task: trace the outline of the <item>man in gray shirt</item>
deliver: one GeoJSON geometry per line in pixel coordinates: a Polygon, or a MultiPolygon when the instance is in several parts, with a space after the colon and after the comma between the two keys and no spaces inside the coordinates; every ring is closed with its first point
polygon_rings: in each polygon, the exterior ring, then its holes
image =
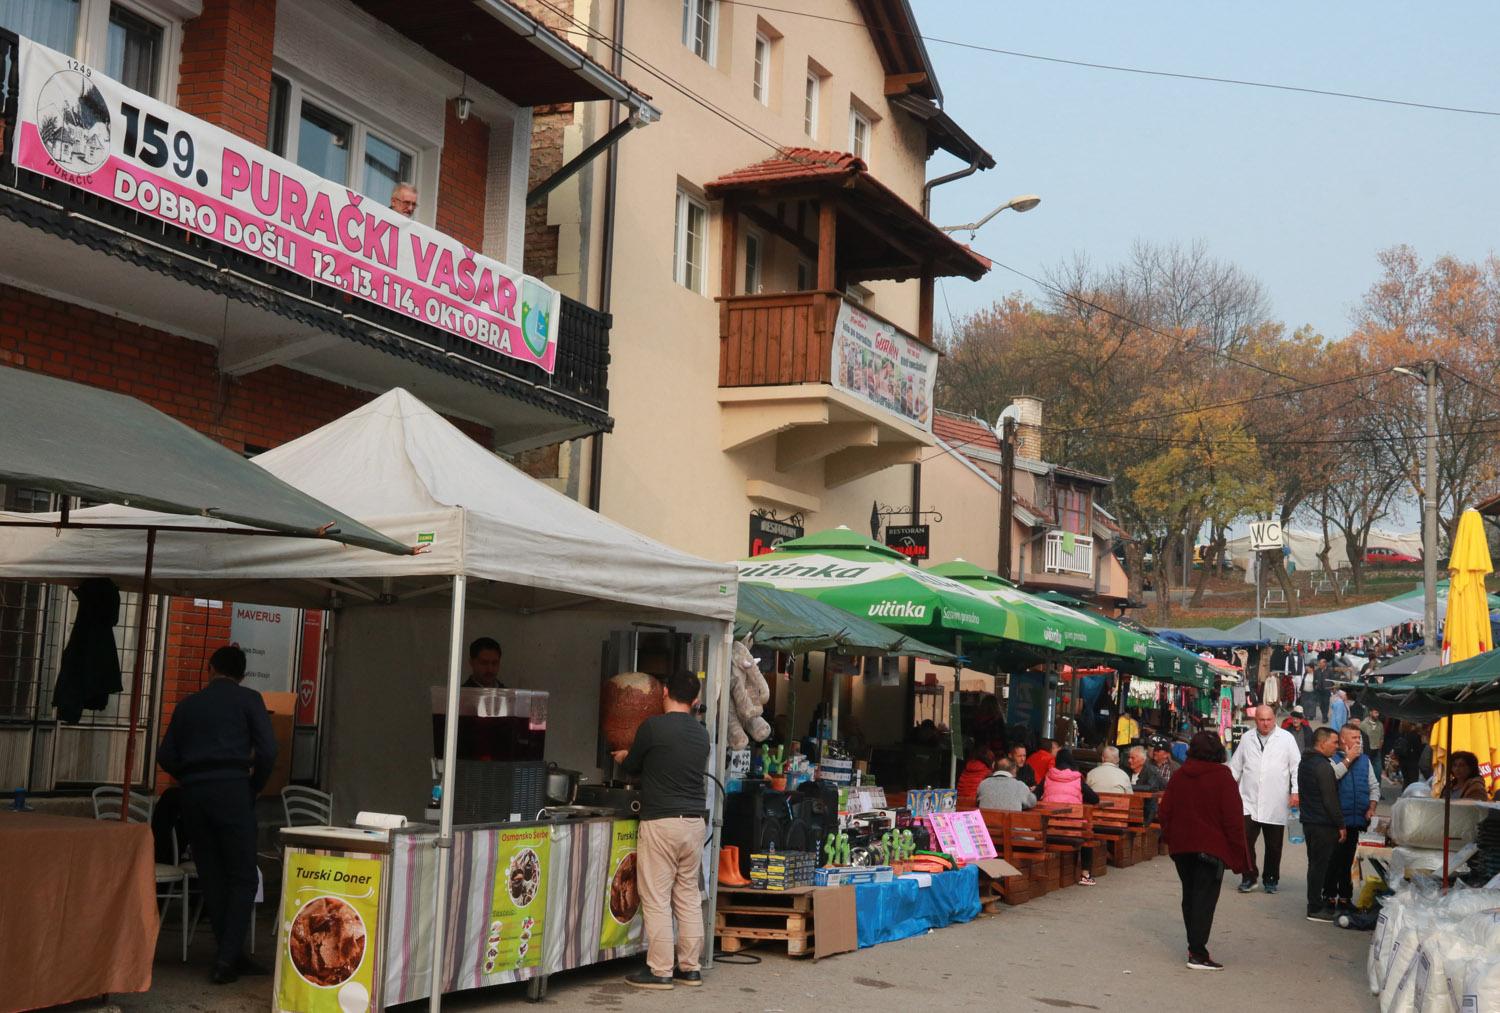
{"type": "Polygon", "coordinates": [[[1003,757],[996,761],[994,772],[981,782],[977,790],[977,804],[980,809],[1011,811],[1022,811],[1032,808],[1036,803],[1036,798],[1028,787],[1016,779],[1014,762],[1008,757],[1003,757]]]}

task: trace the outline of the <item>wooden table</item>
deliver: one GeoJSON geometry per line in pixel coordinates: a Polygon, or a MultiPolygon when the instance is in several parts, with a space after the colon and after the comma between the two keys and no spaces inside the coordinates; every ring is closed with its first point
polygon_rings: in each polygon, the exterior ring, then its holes
{"type": "Polygon", "coordinates": [[[0,970],[0,1011],[15,1011],[55,1005],[111,993],[149,991],[158,929],[153,838],[149,826],[51,815],[0,811],[0,970]]]}

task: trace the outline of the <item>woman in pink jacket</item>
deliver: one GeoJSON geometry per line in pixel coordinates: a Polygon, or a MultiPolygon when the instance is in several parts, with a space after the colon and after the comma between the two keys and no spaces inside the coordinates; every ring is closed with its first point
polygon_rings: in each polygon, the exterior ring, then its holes
{"type": "MultiPolygon", "coordinates": [[[[1099,795],[1084,782],[1082,774],[1076,767],[1071,751],[1065,749],[1057,753],[1053,767],[1047,773],[1041,785],[1041,801],[1046,802],[1078,805],[1085,804],[1093,805],[1099,802],[1099,795]]],[[[1081,859],[1084,867],[1080,879],[1080,885],[1094,885],[1095,881],[1090,870],[1093,848],[1086,847],[1081,849],[1081,859]]]]}

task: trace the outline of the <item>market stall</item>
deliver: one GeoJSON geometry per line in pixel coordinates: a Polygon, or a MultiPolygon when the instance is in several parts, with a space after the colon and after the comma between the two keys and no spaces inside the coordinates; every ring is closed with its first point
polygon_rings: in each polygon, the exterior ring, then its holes
{"type": "MultiPolygon", "coordinates": [[[[678,553],[603,518],[508,466],[409,394],[396,389],[328,426],[256,458],[255,465],[426,552],[415,556],[383,556],[321,545],[174,533],[182,519],[111,506],[76,512],[102,524],[151,518],[161,531],[155,551],[156,586],[169,593],[328,609],[334,613],[324,711],[323,782],[333,791],[339,824],[365,809],[421,821],[433,792],[432,759],[442,759],[437,827],[288,839],[276,990],[281,1010],[374,1008],[463,988],[528,979],[639,949],[638,904],[621,868],[634,872],[628,789],[606,798],[592,820],[574,808],[561,813],[516,812],[498,803],[479,825],[455,830],[455,801],[468,813],[482,792],[473,781],[460,785],[459,720],[467,715],[460,687],[469,638],[488,634],[506,644],[504,680],[517,691],[551,695],[528,719],[547,760],[602,775],[599,735],[603,653],[623,671],[638,655],[618,648],[646,624],[670,637],[675,662],[701,671],[711,740],[722,742],[730,627],[735,611],[735,569],[678,553]],[[512,831],[528,835],[523,880],[548,884],[545,909],[561,903],[550,941],[544,927],[479,917],[494,906],[497,882],[509,878],[499,842],[512,831]],[[620,895],[609,936],[544,965],[519,956],[524,933],[527,955],[576,935],[587,897],[603,897],[607,886],[620,895]],[[344,954],[337,967],[311,967],[305,954],[330,950],[344,954]],[[441,747],[434,751],[434,686],[441,686],[441,747]],[[482,925],[484,960],[474,963],[474,930],[482,925]]],[[[140,572],[140,546],[116,532],[0,529],[0,577],[54,581],[101,574],[127,584],[140,572]]]]}

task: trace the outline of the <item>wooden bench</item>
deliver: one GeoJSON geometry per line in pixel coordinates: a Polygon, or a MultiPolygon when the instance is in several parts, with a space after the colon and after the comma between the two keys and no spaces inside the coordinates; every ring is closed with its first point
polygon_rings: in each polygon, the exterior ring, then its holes
{"type": "Polygon", "coordinates": [[[1047,802],[1037,804],[1033,811],[1042,811],[1048,817],[1047,834],[1050,843],[1070,845],[1077,849],[1077,874],[1074,883],[1085,870],[1095,876],[1103,875],[1107,868],[1107,842],[1094,834],[1094,805],[1047,802]],[[1089,853],[1086,867],[1083,853],[1086,849],[1089,853]]]}
{"type": "Polygon", "coordinates": [[[999,857],[1021,871],[1022,875],[1004,878],[997,887],[1005,903],[1016,905],[1042,895],[1054,888],[1057,878],[1058,859],[1045,848],[1045,822],[1037,823],[1040,817],[1024,819],[1018,831],[1014,820],[1027,814],[1005,811],[980,809],[981,813],[999,857]]]}
{"type": "Polygon", "coordinates": [[[1093,826],[1095,835],[1107,843],[1109,864],[1117,868],[1127,868],[1141,860],[1141,852],[1145,837],[1144,828],[1132,820],[1130,795],[1101,792],[1099,804],[1094,807],[1093,826]]]}

